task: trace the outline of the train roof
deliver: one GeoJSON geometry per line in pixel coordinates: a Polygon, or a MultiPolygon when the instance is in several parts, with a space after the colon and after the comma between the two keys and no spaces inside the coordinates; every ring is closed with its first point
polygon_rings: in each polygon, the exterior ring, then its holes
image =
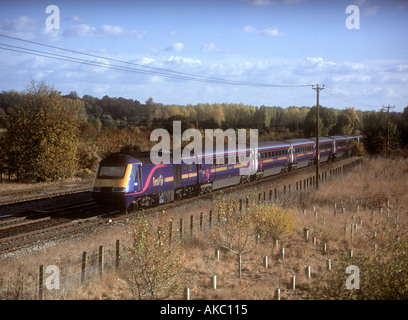
{"type": "Polygon", "coordinates": [[[261,141],[263,142],[258,142],[258,148],[259,150],[264,149],[273,148],[277,148],[281,147],[283,148],[287,148],[291,145],[288,142],[284,141],[261,141]]]}
{"type": "Polygon", "coordinates": [[[294,145],[301,145],[308,144],[313,143],[311,144],[315,143],[314,140],[310,139],[307,139],[303,138],[301,139],[290,139],[286,140],[289,144],[294,145]]]}
{"type": "Polygon", "coordinates": [[[150,152],[136,152],[130,151],[128,152],[124,152],[114,153],[105,158],[101,161],[101,164],[116,164],[131,163],[135,163],[139,162],[143,164],[152,164],[151,160],[150,159],[150,152]]]}
{"type": "MultiPolygon", "coordinates": [[[[332,142],[334,139],[331,137],[319,137],[319,143],[324,142],[332,142]]],[[[313,140],[314,143],[316,140],[316,138],[311,138],[311,140],[313,140]]]]}
{"type": "Polygon", "coordinates": [[[329,137],[335,140],[342,140],[351,138],[351,136],[345,135],[334,135],[336,136],[331,136],[329,137]]]}

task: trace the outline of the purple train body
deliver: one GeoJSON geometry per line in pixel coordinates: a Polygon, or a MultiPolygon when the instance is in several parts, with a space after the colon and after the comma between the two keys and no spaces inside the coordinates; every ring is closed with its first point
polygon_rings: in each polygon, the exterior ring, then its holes
{"type": "MultiPolygon", "coordinates": [[[[214,190],[255,180],[308,166],[314,164],[316,156],[315,139],[291,139],[293,140],[260,142],[257,151],[249,148],[232,152],[203,154],[201,159],[197,158],[181,159],[181,164],[153,164],[150,159],[150,153],[146,152],[128,153],[115,153],[104,159],[98,165],[91,191],[93,197],[99,205],[123,209],[130,206],[137,209],[148,207],[155,204],[169,202],[198,194],[208,193],[214,190]],[[249,170],[243,175],[241,169],[249,170]]],[[[339,157],[351,154],[355,145],[353,141],[360,143],[362,138],[361,134],[351,136],[343,136],[323,137],[319,138],[320,163],[339,157]]]]}

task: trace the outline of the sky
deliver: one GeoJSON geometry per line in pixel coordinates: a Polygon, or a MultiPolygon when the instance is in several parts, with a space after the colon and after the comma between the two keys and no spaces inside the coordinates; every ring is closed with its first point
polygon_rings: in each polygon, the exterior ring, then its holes
{"type": "Polygon", "coordinates": [[[408,105],[408,1],[398,0],[178,0],[93,1],[19,0],[8,1],[0,0],[0,91],[13,90],[24,91],[31,80],[45,81],[64,94],[76,91],[79,96],[89,95],[101,98],[106,95],[137,100],[143,103],[151,97],[156,102],[164,104],[235,103],[257,106],[312,106],[316,104],[316,92],[311,85],[325,86],[320,92],[320,105],[340,109],[351,107],[361,110],[380,110],[384,106],[390,105],[400,112],[408,105]]]}

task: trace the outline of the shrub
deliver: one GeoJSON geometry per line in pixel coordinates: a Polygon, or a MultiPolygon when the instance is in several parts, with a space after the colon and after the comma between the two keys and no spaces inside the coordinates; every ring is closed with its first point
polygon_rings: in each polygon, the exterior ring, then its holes
{"type": "Polygon", "coordinates": [[[128,248],[129,258],[126,263],[128,267],[129,272],[126,280],[129,285],[132,294],[135,299],[144,300],[148,300],[165,299],[173,297],[180,298],[185,286],[187,280],[185,276],[185,255],[181,247],[176,245],[171,246],[169,239],[169,226],[166,214],[160,215],[159,219],[158,226],[154,226],[150,219],[145,215],[141,214],[138,218],[133,227],[133,245],[128,248]]]}

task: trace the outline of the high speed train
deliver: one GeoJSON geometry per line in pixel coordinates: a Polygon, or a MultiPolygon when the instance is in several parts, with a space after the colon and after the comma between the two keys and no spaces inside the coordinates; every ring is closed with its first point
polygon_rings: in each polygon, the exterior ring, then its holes
{"type": "MultiPolygon", "coordinates": [[[[139,152],[115,153],[102,160],[98,165],[91,190],[92,196],[101,207],[112,207],[120,209],[130,208],[135,209],[145,208],[160,203],[170,202],[197,194],[206,193],[229,186],[235,185],[294,170],[315,164],[316,155],[316,138],[311,139],[295,139],[280,141],[273,141],[259,142],[257,151],[249,147],[229,153],[227,150],[221,153],[213,152],[203,154],[201,160],[181,158],[181,164],[173,164],[172,158],[169,164],[160,163],[155,165],[151,160],[149,152],[139,152]],[[241,169],[248,169],[246,174],[242,174],[241,169]]],[[[319,143],[320,163],[351,154],[356,146],[363,141],[363,135],[352,135],[348,136],[341,136],[319,137],[319,143]]]]}

